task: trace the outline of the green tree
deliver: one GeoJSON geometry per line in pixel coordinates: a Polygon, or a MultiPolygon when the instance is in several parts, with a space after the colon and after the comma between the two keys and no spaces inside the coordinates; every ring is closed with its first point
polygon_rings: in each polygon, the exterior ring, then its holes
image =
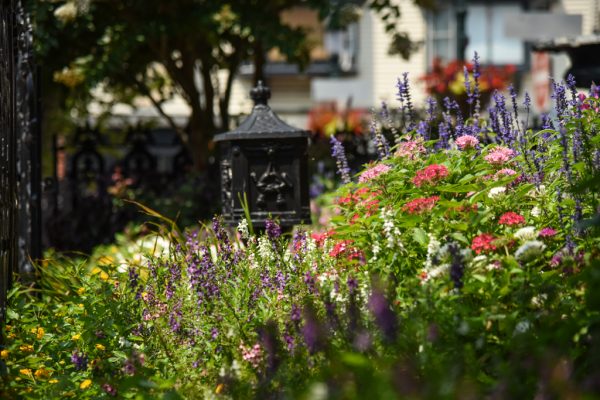
{"type": "MultiPolygon", "coordinates": [[[[366,4],[385,21],[386,31],[393,36],[391,52],[407,58],[415,47],[406,33],[399,31],[400,10],[392,0],[234,0],[225,1],[205,0],[70,0],[63,2],[46,0],[32,2],[38,57],[46,70],[51,70],[53,80],[69,87],[69,104],[84,110],[92,96],[92,90],[100,85],[105,93],[110,93],[110,102],[130,102],[137,96],[146,96],[158,112],[177,133],[192,155],[196,168],[201,169],[206,165],[209,143],[215,133],[229,129],[230,116],[228,111],[233,81],[241,64],[250,60],[255,64],[255,81],[261,78],[266,52],[276,47],[289,61],[305,66],[309,60],[310,47],[305,29],[288,26],[279,18],[282,12],[297,7],[306,7],[316,10],[323,21],[334,27],[340,27],[356,19],[360,8],[366,4]],[[192,110],[186,126],[180,126],[163,110],[163,103],[179,94],[192,110]]],[[[431,0],[414,0],[419,5],[430,6],[431,0]]]]}

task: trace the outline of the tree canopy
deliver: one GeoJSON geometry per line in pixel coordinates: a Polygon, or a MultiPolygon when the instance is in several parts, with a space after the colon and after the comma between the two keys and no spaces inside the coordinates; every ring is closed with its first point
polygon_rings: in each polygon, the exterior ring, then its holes
{"type": "MultiPolygon", "coordinates": [[[[266,52],[275,47],[291,62],[304,66],[309,62],[310,43],[305,29],[288,25],[280,18],[282,12],[298,7],[310,8],[316,11],[323,22],[333,28],[341,28],[357,18],[361,7],[368,6],[384,20],[386,31],[393,37],[390,52],[407,58],[415,47],[406,33],[399,30],[400,8],[391,0],[233,0],[225,1],[203,0],[71,0],[61,3],[47,0],[32,2],[38,56],[44,68],[53,70],[53,80],[70,88],[70,96],[83,105],[91,99],[92,90],[100,85],[104,91],[110,93],[112,102],[130,102],[137,96],[146,96],[188,147],[198,169],[206,165],[209,143],[214,133],[229,129],[230,116],[228,111],[233,81],[242,62],[252,61],[255,66],[255,80],[261,78],[266,52]],[[179,126],[163,109],[163,103],[176,95],[181,96],[189,105],[191,113],[186,126],[179,126]]],[[[432,0],[414,0],[419,6],[431,6],[432,0]]]]}

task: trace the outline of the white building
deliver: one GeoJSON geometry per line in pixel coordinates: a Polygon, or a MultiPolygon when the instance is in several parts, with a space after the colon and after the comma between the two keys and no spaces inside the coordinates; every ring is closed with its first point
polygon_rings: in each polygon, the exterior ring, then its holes
{"type": "MultiPolygon", "coordinates": [[[[403,72],[408,72],[412,85],[412,93],[415,104],[422,104],[427,95],[419,78],[425,74],[435,56],[445,60],[456,59],[456,0],[439,0],[440,9],[437,13],[423,11],[410,0],[396,0],[401,10],[401,30],[409,33],[411,40],[423,43],[408,61],[388,54],[390,39],[384,30],[383,22],[370,10],[364,9],[358,22],[350,26],[346,32],[326,33],[314,13],[308,10],[298,9],[284,16],[291,23],[312,27],[311,39],[318,43],[312,55],[314,61],[305,71],[301,71],[294,65],[286,63],[275,50],[271,52],[265,69],[266,81],[272,92],[271,107],[295,126],[307,126],[307,111],[323,102],[333,102],[343,109],[349,100],[354,108],[378,107],[384,100],[394,107],[396,94],[396,82],[403,72]],[[338,62],[331,62],[334,53],[338,62]]],[[[534,92],[531,70],[532,62],[531,44],[522,39],[510,37],[505,30],[505,20],[519,14],[535,11],[581,15],[581,35],[590,35],[600,30],[600,0],[464,0],[466,4],[466,34],[469,39],[465,54],[470,59],[475,49],[480,54],[482,63],[497,65],[514,64],[518,69],[518,86],[521,92],[534,92]]],[[[248,94],[252,84],[252,65],[242,67],[234,85],[230,106],[231,115],[248,114],[252,105],[248,94]]],[[[537,84],[541,78],[545,85],[550,74],[560,80],[569,63],[565,55],[551,55],[549,69],[537,70],[537,84]]],[[[180,121],[184,121],[190,110],[182,99],[175,99],[164,106],[166,111],[180,121]]],[[[114,112],[148,118],[158,116],[152,106],[142,101],[136,111],[126,107],[114,112]]]]}

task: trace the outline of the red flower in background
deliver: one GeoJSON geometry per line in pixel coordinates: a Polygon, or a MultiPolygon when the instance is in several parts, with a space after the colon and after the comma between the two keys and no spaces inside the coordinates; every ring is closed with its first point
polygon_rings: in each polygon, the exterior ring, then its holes
{"type": "Polygon", "coordinates": [[[420,214],[426,211],[431,211],[440,197],[438,196],[433,196],[426,198],[418,198],[411,201],[405,204],[402,208],[402,210],[411,214],[420,214]]]}
{"type": "Polygon", "coordinates": [[[446,177],[447,177],[449,173],[447,168],[443,165],[437,164],[433,164],[428,166],[421,170],[417,171],[415,177],[411,180],[418,188],[424,184],[434,184],[446,177]]]}
{"type": "Polygon", "coordinates": [[[311,233],[311,238],[316,241],[317,245],[318,246],[322,246],[324,241],[328,238],[332,236],[336,233],[334,229],[328,231],[320,233],[316,233],[316,232],[311,233]]]}
{"type": "Polygon", "coordinates": [[[498,223],[502,225],[512,226],[519,225],[525,223],[525,218],[519,214],[511,211],[509,211],[500,216],[498,223]]]}
{"type": "Polygon", "coordinates": [[[496,250],[496,246],[492,243],[497,239],[492,235],[487,233],[483,233],[473,238],[471,248],[476,254],[485,253],[496,250]]]}
{"type": "MultiPolygon", "coordinates": [[[[473,73],[473,64],[469,62],[465,63],[461,61],[455,60],[445,64],[438,58],[433,60],[432,70],[421,78],[425,83],[426,91],[430,94],[436,94],[444,96],[458,95],[465,91],[464,86],[464,67],[468,69],[469,75],[473,73]]],[[[495,90],[503,91],[511,81],[516,69],[515,65],[508,65],[506,66],[480,66],[480,72],[479,83],[481,92],[492,92],[495,90]]]]}

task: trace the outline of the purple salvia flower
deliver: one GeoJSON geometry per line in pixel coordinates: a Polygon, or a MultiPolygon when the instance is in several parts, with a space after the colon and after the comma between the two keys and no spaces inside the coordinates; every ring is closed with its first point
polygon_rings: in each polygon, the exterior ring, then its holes
{"type": "Polygon", "coordinates": [[[462,280],[463,278],[465,266],[463,258],[460,252],[461,248],[456,242],[452,242],[448,244],[448,252],[451,256],[450,277],[454,284],[455,289],[461,289],[464,284],[462,280]]]}
{"type": "Polygon", "coordinates": [[[381,106],[381,119],[383,124],[389,128],[391,132],[395,142],[397,144],[401,142],[401,138],[398,131],[394,125],[387,105],[385,101],[382,101],[381,106]]]}
{"type": "Polygon", "coordinates": [[[551,96],[555,102],[555,108],[560,125],[564,125],[567,108],[566,91],[565,87],[561,84],[553,80],[552,83],[553,90],[551,96]]]}
{"type": "Polygon", "coordinates": [[[418,135],[419,135],[427,140],[430,127],[426,120],[422,120],[418,123],[416,131],[418,135]]]}
{"type": "Polygon", "coordinates": [[[445,120],[441,122],[440,122],[438,127],[439,135],[439,139],[437,143],[436,144],[436,148],[440,149],[444,149],[447,148],[449,139],[450,137],[449,126],[448,122],[445,120]]]}
{"type": "Polygon", "coordinates": [[[294,350],[295,346],[295,342],[294,338],[290,333],[286,332],[283,336],[284,340],[285,343],[287,348],[290,352],[294,350]]]}
{"type": "Polygon", "coordinates": [[[479,79],[481,75],[481,72],[479,60],[480,58],[477,52],[474,52],[473,63],[473,76],[474,80],[473,97],[475,100],[475,105],[473,117],[475,119],[475,123],[478,124],[479,115],[481,106],[480,97],[480,92],[479,79]]]}
{"type": "Polygon", "coordinates": [[[295,323],[298,323],[301,319],[301,311],[299,307],[295,304],[293,304],[292,307],[290,316],[291,320],[295,323]]]}
{"type": "Polygon", "coordinates": [[[394,340],[396,336],[397,324],[397,320],[396,316],[390,307],[382,292],[374,289],[369,299],[369,308],[375,318],[375,320],[386,339],[390,341],[394,340]]]}
{"type": "Polygon", "coordinates": [[[276,222],[269,218],[268,218],[265,223],[265,229],[268,237],[271,241],[275,241],[276,240],[280,237],[282,232],[281,228],[276,222]]]}
{"type": "Polygon", "coordinates": [[[129,359],[127,359],[124,363],[123,368],[123,372],[127,375],[133,376],[136,372],[136,368],[133,361],[129,359]]]}
{"type": "Polygon", "coordinates": [[[389,145],[381,130],[377,125],[377,123],[375,119],[374,110],[372,110],[372,116],[370,124],[370,130],[372,135],[373,141],[377,150],[379,160],[382,160],[388,158],[390,154],[389,145]]]}
{"type": "Polygon", "coordinates": [[[299,229],[294,232],[292,242],[292,248],[294,256],[294,260],[298,263],[302,262],[306,248],[306,242],[307,236],[306,231],[299,229]]]}
{"type": "Polygon", "coordinates": [[[172,263],[169,269],[169,276],[166,287],[165,292],[166,297],[169,301],[174,295],[174,292],[177,285],[181,278],[181,266],[177,263],[172,263]]]}
{"type": "Polygon", "coordinates": [[[547,130],[553,130],[555,129],[552,119],[548,113],[545,113],[541,115],[541,117],[542,129],[547,130]]]}
{"type": "Polygon", "coordinates": [[[85,354],[81,353],[78,351],[74,351],[71,356],[71,361],[73,364],[76,370],[80,371],[88,369],[87,368],[88,362],[88,358],[85,354]]]}
{"type": "Polygon", "coordinates": [[[213,340],[217,339],[217,338],[219,334],[219,332],[217,328],[215,327],[214,326],[211,330],[211,337],[213,340]]]}
{"type": "Polygon", "coordinates": [[[407,118],[406,130],[411,132],[414,128],[414,111],[410,95],[410,87],[408,77],[408,72],[404,72],[402,75],[402,79],[399,78],[397,83],[398,93],[397,97],[401,104],[402,115],[402,119],[407,118]]]}
{"type": "Polygon", "coordinates": [[[212,222],[212,227],[218,242],[219,248],[219,254],[224,261],[230,263],[232,259],[232,247],[227,233],[222,226],[220,217],[214,216],[212,222]]]}
{"type": "Polygon", "coordinates": [[[468,100],[467,100],[469,104],[472,104],[473,102],[471,87],[470,77],[468,69],[466,65],[464,67],[463,65],[464,80],[464,84],[467,96],[468,96],[468,100]]]}
{"type": "Polygon", "coordinates": [[[348,166],[346,155],[344,148],[341,142],[332,134],[330,142],[332,146],[332,156],[336,161],[338,172],[344,184],[351,183],[350,174],[350,169],[348,166]]]}
{"type": "MultiPolygon", "coordinates": [[[[431,124],[434,120],[436,115],[435,115],[437,107],[437,103],[435,99],[432,97],[428,97],[426,100],[426,112],[427,116],[426,119],[431,128],[431,124]]],[[[430,139],[430,133],[426,139],[430,139]]]]}
{"type": "Polygon", "coordinates": [[[304,282],[307,286],[309,291],[312,295],[316,293],[316,281],[314,277],[310,272],[311,271],[307,271],[304,278],[304,282]]]}
{"type": "Polygon", "coordinates": [[[347,284],[348,290],[351,295],[355,292],[358,287],[358,283],[356,279],[354,277],[350,276],[347,280],[347,284]]]}
{"type": "Polygon", "coordinates": [[[179,333],[181,329],[181,324],[183,316],[181,309],[182,305],[180,301],[175,304],[175,305],[171,311],[169,318],[169,324],[170,328],[173,333],[179,333]]]}
{"type": "Polygon", "coordinates": [[[516,122],[517,128],[520,132],[520,128],[518,112],[517,99],[516,101],[517,95],[516,90],[512,84],[510,84],[509,87],[509,91],[511,99],[512,106],[513,108],[514,118],[516,122]]]}

